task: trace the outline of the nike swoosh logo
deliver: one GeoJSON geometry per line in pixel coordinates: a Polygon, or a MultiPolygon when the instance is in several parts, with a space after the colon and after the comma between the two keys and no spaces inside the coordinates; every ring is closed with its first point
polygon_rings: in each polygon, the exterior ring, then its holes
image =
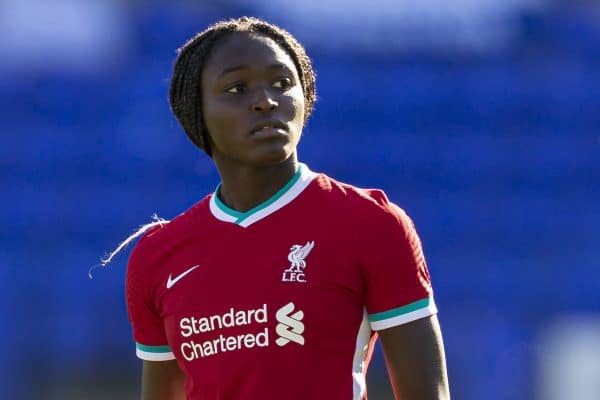
{"type": "Polygon", "coordinates": [[[184,277],[195,269],[199,267],[199,265],[196,265],[188,269],[174,278],[172,278],[171,274],[169,275],[166,286],[168,290],[169,289],[172,288],[174,284],[175,284],[184,277]]]}

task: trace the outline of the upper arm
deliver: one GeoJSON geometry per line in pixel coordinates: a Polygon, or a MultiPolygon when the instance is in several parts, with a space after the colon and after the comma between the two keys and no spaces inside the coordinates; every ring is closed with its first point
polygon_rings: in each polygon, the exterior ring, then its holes
{"type": "Polygon", "coordinates": [[[441,332],[437,318],[434,314],[433,316],[416,320],[409,323],[381,330],[378,332],[381,342],[394,393],[397,399],[410,400],[450,400],[445,357],[441,332]]]}
{"type": "Polygon", "coordinates": [[[372,329],[376,331],[405,323],[437,313],[431,282],[420,239],[410,218],[400,209],[392,204],[388,204],[385,212],[374,213],[362,233],[361,250],[361,265],[365,283],[365,303],[372,329]]]}
{"type": "Polygon", "coordinates": [[[170,348],[161,311],[161,301],[159,289],[165,284],[156,275],[155,258],[151,252],[151,248],[140,241],[133,251],[128,263],[126,278],[125,291],[128,316],[132,327],[133,335],[136,345],[136,355],[141,359],[147,361],[166,361],[176,359],[170,348]]]}
{"type": "Polygon", "coordinates": [[[405,400],[449,400],[444,351],[430,277],[420,239],[412,221],[403,210],[391,203],[382,200],[382,208],[387,212],[373,215],[366,227],[369,234],[365,239],[363,270],[366,284],[365,301],[371,328],[379,333],[396,399],[405,400]]]}
{"type": "Polygon", "coordinates": [[[126,279],[126,298],[128,314],[132,326],[133,334],[136,344],[136,355],[143,360],[142,385],[142,400],[185,400],[184,381],[184,376],[177,363],[168,342],[164,324],[154,290],[156,286],[156,277],[152,274],[154,258],[150,248],[144,245],[143,238],[133,251],[128,264],[126,279]]]}
{"type": "Polygon", "coordinates": [[[175,360],[169,361],[143,361],[142,382],[142,400],[185,400],[184,375],[179,366],[175,360]]]}

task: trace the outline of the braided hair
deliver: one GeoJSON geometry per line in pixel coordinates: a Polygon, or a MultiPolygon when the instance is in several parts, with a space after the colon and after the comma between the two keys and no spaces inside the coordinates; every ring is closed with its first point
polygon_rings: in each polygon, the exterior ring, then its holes
{"type": "Polygon", "coordinates": [[[287,31],[277,26],[253,17],[242,17],[237,19],[233,19],[217,22],[195,36],[178,49],[178,54],[174,67],[170,86],[169,99],[171,109],[191,141],[210,156],[211,150],[209,145],[208,134],[202,114],[202,99],[201,76],[207,60],[218,42],[230,34],[236,32],[254,33],[266,36],[275,41],[290,56],[296,67],[303,89],[305,104],[305,124],[312,111],[316,100],[315,75],[311,61],[302,45],[287,31]]]}

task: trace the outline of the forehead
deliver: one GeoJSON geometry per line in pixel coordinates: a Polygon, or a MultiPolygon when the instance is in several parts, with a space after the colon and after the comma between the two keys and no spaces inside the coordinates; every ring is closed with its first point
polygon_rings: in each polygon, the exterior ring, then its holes
{"type": "Polygon", "coordinates": [[[227,69],[240,66],[254,67],[258,68],[275,64],[281,64],[285,65],[292,71],[297,73],[295,65],[292,59],[284,49],[272,39],[262,34],[240,32],[236,32],[228,35],[216,43],[205,65],[204,72],[209,75],[218,74],[227,69]]]}

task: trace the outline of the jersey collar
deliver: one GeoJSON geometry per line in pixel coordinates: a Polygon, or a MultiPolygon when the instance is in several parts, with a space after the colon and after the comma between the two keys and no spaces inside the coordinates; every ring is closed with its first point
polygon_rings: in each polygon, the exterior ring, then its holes
{"type": "Polygon", "coordinates": [[[211,212],[216,219],[223,221],[233,223],[242,227],[246,227],[268,216],[287,205],[292,201],[307,187],[317,174],[310,170],[305,164],[299,163],[298,170],[286,185],[264,202],[245,212],[240,212],[232,209],[226,205],[217,196],[221,183],[212,195],[209,204],[211,212]]]}

